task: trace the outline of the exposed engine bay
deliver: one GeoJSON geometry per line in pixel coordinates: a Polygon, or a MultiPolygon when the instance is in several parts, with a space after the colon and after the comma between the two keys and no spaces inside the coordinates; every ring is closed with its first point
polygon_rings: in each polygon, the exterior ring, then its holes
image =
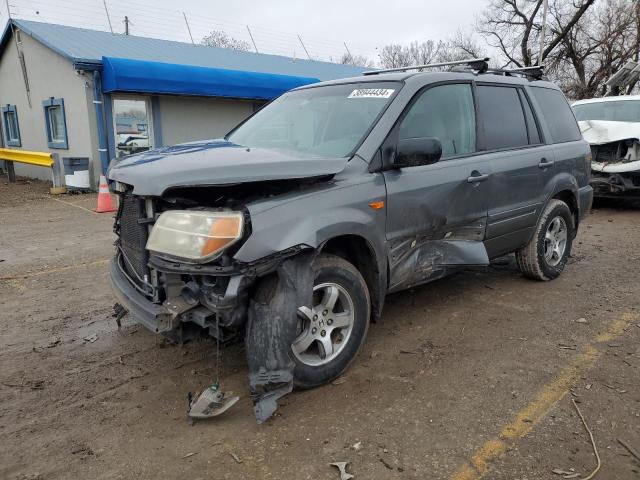
{"type": "Polygon", "coordinates": [[[592,176],[591,183],[595,194],[601,196],[640,195],[640,123],[630,122],[589,120],[578,122],[584,137],[590,144],[592,153],[592,176]]]}

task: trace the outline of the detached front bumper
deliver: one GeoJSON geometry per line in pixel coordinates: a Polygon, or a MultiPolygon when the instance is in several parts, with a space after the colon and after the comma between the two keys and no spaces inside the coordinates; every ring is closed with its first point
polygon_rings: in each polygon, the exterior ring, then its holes
{"type": "Polygon", "coordinates": [[[178,317],[182,310],[177,305],[174,311],[163,305],[159,305],[149,301],[146,297],[133,287],[126,276],[121,269],[117,258],[113,258],[110,262],[110,277],[112,289],[119,303],[127,309],[133,320],[141,324],[150,330],[157,333],[168,332],[174,329],[179,322],[178,317]]]}
{"type": "Polygon", "coordinates": [[[275,271],[284,260],[301,252],[305,248],[299,245],[252,263],[232,266],[210,265],[186,265],[152,256],[149,262],[150,268],[164,277],[164,300],[161,304],[152,302],[141,290],[131,283],[129,276],[124,271],[117,255],[110,263],[110,278],[113,291],[118,301],[129,313],[134,321],[157,333],[170,332],[179,328],[185,323],[193,323],[209,331],[209,335],[215,336],[221,333],[231,337],[241,330],[247,319],[247,311],[249,304],[249,289],[256,279],[275,271]]]}

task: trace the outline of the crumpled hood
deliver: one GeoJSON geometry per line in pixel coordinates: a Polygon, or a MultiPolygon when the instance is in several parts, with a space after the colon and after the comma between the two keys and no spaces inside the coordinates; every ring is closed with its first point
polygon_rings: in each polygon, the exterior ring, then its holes
{"type": "Polygon", "coordinates": [[[598,145],[629,139],[640,139],[640,122],[603,121],[601,120],[578,121],[579,126],[584,138],[589,144],[598,145]]]}
{"type": "Polygon", "coordinates": [[[270,180],[305,178],[335,174],[343,170],[347,164],[348,158],[328,158],[296,152],[273,149],[243,147],[224,140],[206,140],[152,150],[114,160],[108,170],[108,179],[134,186],[134,194],[146,196],[159,196],[172,187],[234,184],[270,180]]]}

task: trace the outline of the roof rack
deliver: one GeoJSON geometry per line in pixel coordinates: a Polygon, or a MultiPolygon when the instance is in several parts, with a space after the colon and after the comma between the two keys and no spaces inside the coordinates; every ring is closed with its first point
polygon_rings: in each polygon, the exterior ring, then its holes
{"type": "Polygon", "coordinates": [[[480,73],[485,73],[488,69],[488,64],[489,58],[473,58],[463,60],[448,62],[437,63],[420,65],[403,67],[380,70],[363,72],[363,75],[374,75],[386,73],[401,72],[405,72],[411,70],[422,70],[428,68],[434,68],[459,65],[467,65],[480,73]]]}
{"type": "Polygon", "coordinates": [[[511,69],[503,69],[492,71],[492,73],[519,74],[539,80],[544,77],[544,71],[545,65],[537,65],[539,66],[523,67],[511,69]]]}

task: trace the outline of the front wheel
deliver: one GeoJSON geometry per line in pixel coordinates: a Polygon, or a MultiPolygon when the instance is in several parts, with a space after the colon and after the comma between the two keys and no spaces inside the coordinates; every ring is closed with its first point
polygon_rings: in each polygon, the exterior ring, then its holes
{"type": "Polygon", "coordinates": [[[564,269],[570,255],[573,239],[575,235],[575,229],[574,218],[570,209],[566,203],[560,200],[552,199],[546,207],[538,223],[533,237],[527,245],[516,251],[516,261],[519,268],[525,276],[536,280],[547,281],[558,277],[564,269]]]}
{"type": "Polygon", "coordinates": [[[312,263],[315,275],[312,305],[301,305],[298,310],[298,335],[291,348],[295,364],[294,375],[294,385],[301,389],[310,388],[329,382],[339,376],[352,363],[365,339],[369,324],[370,306],[369,293],[363,277],[353,265],[342,258],[332,255],[322,254],[312,263]]]}

